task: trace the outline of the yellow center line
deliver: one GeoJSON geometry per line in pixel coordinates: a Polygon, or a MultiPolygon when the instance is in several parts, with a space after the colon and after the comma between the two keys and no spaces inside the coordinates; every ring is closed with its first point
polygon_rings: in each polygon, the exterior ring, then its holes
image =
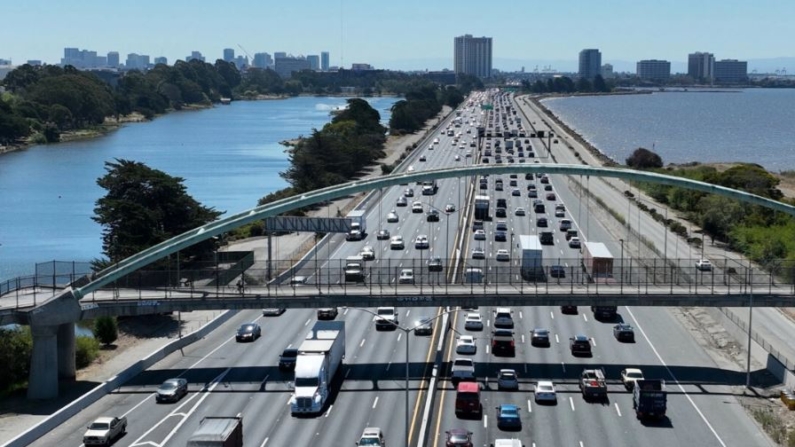
{"type": "MultiPolygon", "coordinates": [[[[437,421],[433,432],[433,447],[437,447],[439,438],[438,435],[441,423],[442,413],[444,408],[443,401],[448,388],[444,387],[441,389],[438,408],[436,416],[437,421]]],[[[446,354],[443,356],[442,361],[443,364],[450,359],[454,343],[450,342],[448,346],[446,354]]],[[[452,320],[452,327],[456,327],[458,313],[454,313],[452,320]]],[[[441,382],[442,371],[441,368],[437,375],[437,384],[441,382]]]]}

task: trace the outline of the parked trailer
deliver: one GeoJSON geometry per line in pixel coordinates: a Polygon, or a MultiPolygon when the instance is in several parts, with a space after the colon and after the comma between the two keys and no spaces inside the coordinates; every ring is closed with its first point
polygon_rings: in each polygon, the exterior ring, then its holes
{"type": "Polygon", "coordinates": [[[296,362],[294,385],[295,389],[290,405],[292,414],[319,414],[324,407],[331,392],[331,385],[336,373],[342,364],[345,354],[345,328],[344,321],[317,321],[299,348],[299,352],[296,362]]]}

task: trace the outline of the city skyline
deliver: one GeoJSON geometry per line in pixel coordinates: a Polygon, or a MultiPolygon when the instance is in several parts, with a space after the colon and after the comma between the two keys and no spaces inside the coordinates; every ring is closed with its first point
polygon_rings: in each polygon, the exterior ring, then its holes
{"type": "Polygon", "coordinates": [[[453,69],[453,37],[465,34],[493,37],[494,68],[504,70],[533,69],[535,65],[562,63],[559,70],[568,71],[582,48],[600,48],[603,62],[619,67],[626,60],[631,68],[639,60],[656,59],[672,61],[672,71],[694,51],[708,51],[720,58],[747,60],[795,56],[786,39],[795,3],[776,0],[761,0],[753,4],[727,5],[710,0],[695,4],[672,0],[663,7],[648,1],[613,0],[597,7],[575,8],[557,3],[540,8],[518,8],[515,3],[497,0],[486,9],[469,0],[461,0],[453,11],[448,5],[422,3],[412,0],[393,5],[352,0],[267,5],[247,0],[226,9],[211,8],[209,2],[198,0],[189,10],[178,4],[141,0],[135,4],[88,2],[67,5],[53,0],[38,0],[5,9],[5,24],[0,29],[0,40],[14,43],[0,48],[0,57],[21,64],[30,58],[58,64],[64,47],[90,48],[101,54],[111,52],[144,54],[174,61],[197,49],[211,60],[223,58],[223,48],[233,48],[241,55],[240,45],[250,54],[281,51],[307,55],[330,51],[330,65],[347,67],[354,63],[368,63],[380,69],[453,69]],[[133,26],[121,26],[107,17],[120,17],[133,26]],[[262,27],[262,17],[273,18],[262,27]]]}

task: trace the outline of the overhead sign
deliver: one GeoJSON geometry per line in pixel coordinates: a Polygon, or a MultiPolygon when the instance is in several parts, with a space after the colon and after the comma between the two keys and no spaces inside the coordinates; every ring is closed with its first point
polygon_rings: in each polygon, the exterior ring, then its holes
{"type": "Polygon", "coordinates": [[[267,231],[282,232],[305,232],[328,233],[347,233],[351,231],[351,219],[345,218],[320,218],[289,216],[279,216],[265,219],[265,227],[267,231]]]}

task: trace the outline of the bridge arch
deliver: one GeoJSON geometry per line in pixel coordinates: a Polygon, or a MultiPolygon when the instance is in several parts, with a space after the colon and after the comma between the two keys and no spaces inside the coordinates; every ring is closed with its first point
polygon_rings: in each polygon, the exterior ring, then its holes
{"type": "Polygon", "coordinates": [[[310,205],[362,192],[419,181],[489,174],[555,174],[618,178],[624,180],[639,181],[679,187],[727,197],[747,203],[761,206],[795,216],[795,207],[784,203],[745,192],[694,180],[661,174],[614,167],[594,167],[579,165],[555,164],[511,164],[507,165],[482,165],[398,174],[354,181],[305,193],[298,196],[283,199],[238,213],[184,233],[138,253],[102,271],[90,282],[73,290],[73,295],[78,299],[143,267],[197,243],[219,235],[250,223],[310,205]]]}

